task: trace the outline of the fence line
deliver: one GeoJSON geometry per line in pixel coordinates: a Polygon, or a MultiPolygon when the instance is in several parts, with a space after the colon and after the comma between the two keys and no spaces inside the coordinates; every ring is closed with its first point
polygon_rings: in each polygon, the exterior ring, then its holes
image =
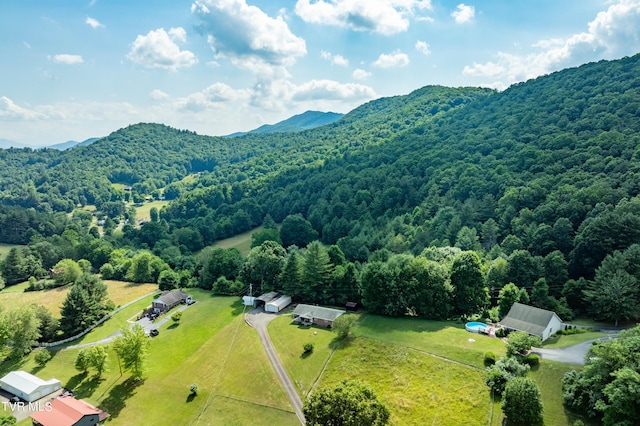
{"type": "Polygon", "coordinates": [[[96,327],[104,322],[110,318],[115,314],[121,310],[145,298],[160,292],[161,291],[157,290],[140,297],[119,307],[111,312],[107,314],[95,323],[80,333],[74,336],[61,340],[55,342],[43,343],[39,343],[38,346],[43,347],[47,347],[58,346],[69,342],[77,339],[85,335],[91,331],[96,327]]]}

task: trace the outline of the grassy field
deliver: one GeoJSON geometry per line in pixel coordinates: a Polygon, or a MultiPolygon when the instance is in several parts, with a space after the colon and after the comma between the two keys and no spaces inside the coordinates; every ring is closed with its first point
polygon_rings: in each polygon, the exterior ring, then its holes
{"type": "MultiPolygon", "coordinates": [[[[347,378],[359,378],[369,383],[392,412],[392,424],[481,425],[501,426],[503,421],[499,398],[493,402],[485,384],[484,353],[490,351],[500,356],[505,354],[504,344],[499,340],[466,332],[461,324],[408,318],[392,318],[363,314],[354,330],[355,337],[345,346],[335,339],[335,334],[326,329],[302,327],[291,324],[289,315],[278,317],[269,324],[270,336],[285,367],[292,377],[303,399],[314,386],[330,385],[347,378]],[[302,346],[307,342],[313,342],[315,346],[313,353],[305,357],[302,346]]],[[[578,417],[564,409],[562,402],[562,378],[565,372],[580,367],[544,360],[530,374],[540,387],[544,408],[544,425],[570,426],[578,417]]],[[[573,344],[573,338],[556,344],[563,346],[573,344]]],[[[596,333],[589,335],[574,335],[593,338],[598,337],[596,333]]]]}
{"type": "Polygon", "coordinates": [[[135,383],[127,379],[129,374],[120,375],[115,355],[111,352],[110,369],[102,378],[78,373],[73,367],[78,351],[73,349],[59,351],[43,369],[37,369],[31,355],[20,362],[3,363],[0,369],[2,373],[14,369],[21,368],[45,378],[56,377],[66,386],[74,389],[78,396],[110,413],[109,423],[116,425],[150,424],[211,425],[253,425],[258,420],[262,424],[294,425],[299,423],[261,345],[258,334],[244,323],[243,308],[236,298],[213,297],[207,292],[190,289],[198,303],[185,310],[179,325],[167,324],[159,328],[160,335],[151,340],[147,378],[142,383],[135,383]],[[198,396],[189,398],[189,388],[192,383],[198,383],[198,396]]]}
{"type": "Polygon", "coordinates": [[[260,226],[244,233],[237,235],[233,237],[218,241],[214,245],[214,247],[229,248],[237,248],[244,256],[248,255],[251,249],[252,238],[252,234],[261,231],[263,228],[260,226]]]}
{"type": "Polygon", "coordinates": [[[484,368],[484,353],[490,351],[501,357],[506,353],[505,346],[500,340],[483,335],[470,333],[464,330],[464,325],[448,321],[429,321],[413,318],[392,318],[366,314],[361,317],[359,324],[354,330],[355,335],[362,336],[412,348],[479,368],[484,368]]]}
{"type": "Polygon", "coordinates": [[[543,343],[543,347],[548,348],[558,348],[570,346],[590,340],[608,336],[608,333],[598,332],[587,332],[583,333],[569,335],[553,335],[543,343]]]}
{"type": "Polygon", "coordinates": [[[136,220],[143,220],[150,221],[150,210],[155,207],[160,211],[162,207],[169,204],[169,201],[163,200],[156,200],[149,202],[144,202],[141,206],[135,207],[136,211],[136,220]]]}
{"type": "Polygon", "coordinates": [[[21,245],[9,244],[0,243],[0,260],[4,259],[11,249],[11,248],[16,247],[25,247],[21,245]]]}
{"type": "MultiPolygon", "coordinates": [[[[28,286],[27,282],[3,289],[0,293],[0,305],[5,306],[21,306],[31,304],[43,305],[56,317],[60,317],[60,308],[70,289],[70,286],[61,287],[53,289],[31,292],[24,292],[24,289],[28,286]]],[[[108,297],[118,306],[122,305],[128,302],[158,289],[156,284],[139,284],[117,281],[105,280],[108,290],[108,297]]]]}

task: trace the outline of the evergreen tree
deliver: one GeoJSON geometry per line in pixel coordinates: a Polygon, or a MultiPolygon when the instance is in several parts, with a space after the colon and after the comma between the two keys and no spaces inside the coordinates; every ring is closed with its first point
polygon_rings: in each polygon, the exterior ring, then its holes
{"type": "Polygon", "coordinates": [[[62,305],[61,314],[60,327],[65,335],[71,336],[85,329],[100,319],[104,313],[107,294],[107,287],[97,276],[89,274],[83,274],[72,287],[62,305]]]}
{"type": "Polygon", "coordinates": [[[301,281],[301,273],[300,256],[296,251],[292,251],[288,256],[281,274],[279,280],[280,285],[284,293],[292,297],[293,300],[298,301],[303,301],[302,297],[304,294],[301,281]]]}
{"type": "Polygon", "coordinates": [[[467,251],[459,254],[454,260],[451,269],[451,284],[453,287],[453,309],[455,314],[460,315],[469,315],[480,312],[488,305],[489,301],[488,291],[484,285],[484,278],[482,274],[481,264],[479,256],[474,251],[467,251]]]}
{"type": "Polygon", "coordinates": [[[319,241],[314,241],[307,246],[307,248],[304,253],[304,260],[302,270],[302,281],[305,297],[309,302],[318,303],[325,303],[329,297],[328,290],[328,285],[330,281],[333,268],[326,250],[319,241]]]}

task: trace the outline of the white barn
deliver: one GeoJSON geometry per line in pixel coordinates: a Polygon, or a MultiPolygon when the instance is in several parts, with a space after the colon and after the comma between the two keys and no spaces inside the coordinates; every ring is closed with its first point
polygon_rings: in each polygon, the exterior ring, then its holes
{"type": "Polygon", "coordinates": [[[525,332],[531,335],[538,336],[544,341],[559,330],[563,329],[563,322],[555,312],[519,303],[514,303],[506,316],[498,323],[508,329],[525,332]]]}
{"type": "Polygon", "coordinates": [[[292,300],[291,296],[282,295],[277,298],[272,300],[265,304],[265,312],[277,313],[291,304],[292,300]]]}
{"type": "Polygon", "coordinates": [[[35,401],[61,389],[61,383],[58,379],[43,380],[38,377],[24,371],[12,371],[0,379],[0,388],[22,399],[27,402],[31,402],[35,401]]]}

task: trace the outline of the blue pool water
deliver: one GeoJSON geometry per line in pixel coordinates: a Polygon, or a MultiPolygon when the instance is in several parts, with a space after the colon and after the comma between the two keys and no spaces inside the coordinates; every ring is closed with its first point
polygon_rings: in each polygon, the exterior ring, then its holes
{"type": "Polygon", "coordinates": [[[479,333],[486,330],[487,329],[487,325],[483,323],[477,322],[469,322],[465,324],[465,329],[470,332],[479,333]]]}

